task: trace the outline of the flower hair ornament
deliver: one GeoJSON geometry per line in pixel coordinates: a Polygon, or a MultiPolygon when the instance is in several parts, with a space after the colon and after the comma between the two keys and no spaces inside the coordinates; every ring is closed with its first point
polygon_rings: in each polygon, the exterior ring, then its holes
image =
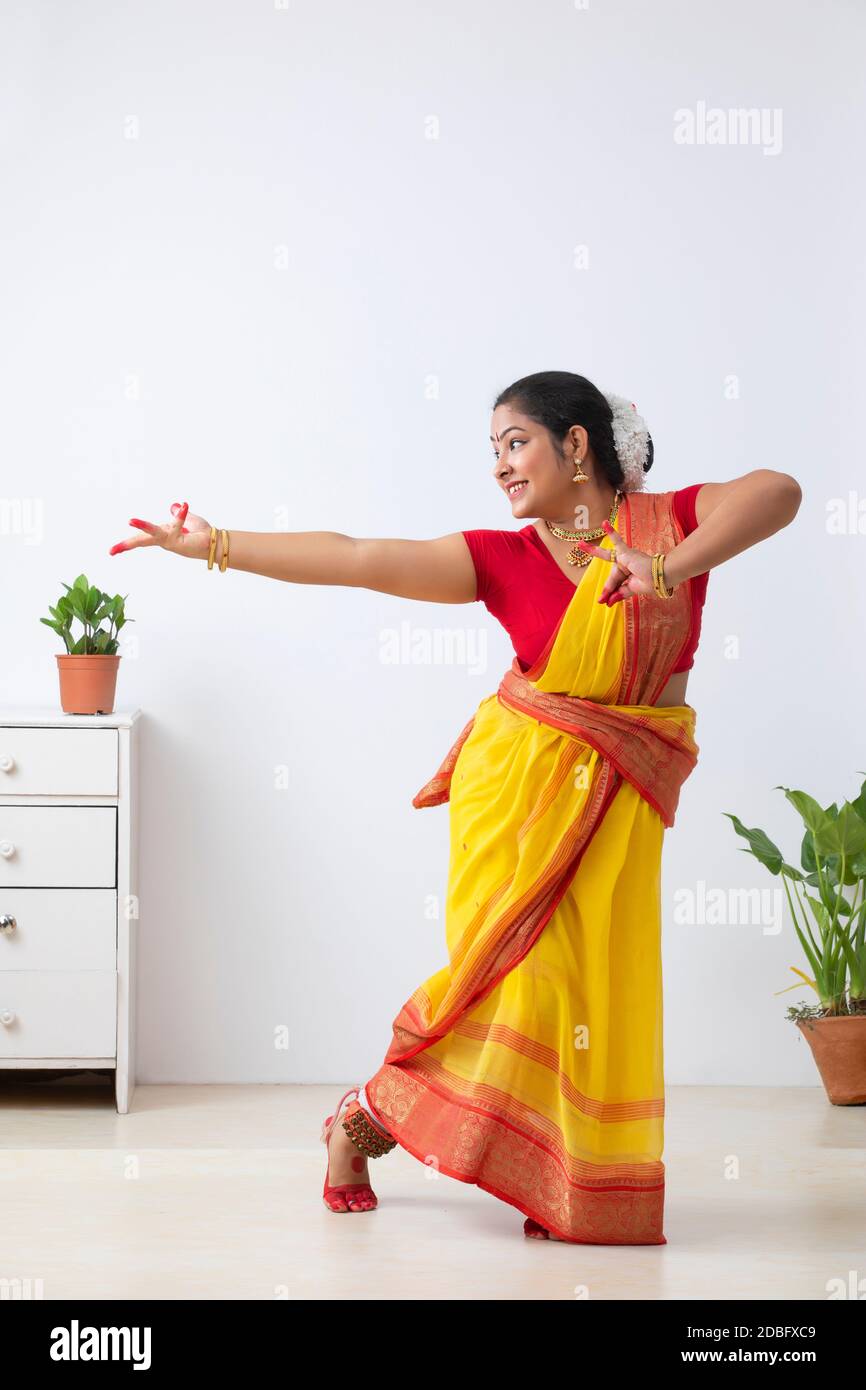
{"type": "Polygon", "coordinates": [[[612,428],[615,450],[624,475],[621,489],[624,493],[640,491],[644,488],[646,474],[652,462],[650,435],[643,417],[638,413],[634,404],[622,396],[604,392],[612,411],[612,428]]]}

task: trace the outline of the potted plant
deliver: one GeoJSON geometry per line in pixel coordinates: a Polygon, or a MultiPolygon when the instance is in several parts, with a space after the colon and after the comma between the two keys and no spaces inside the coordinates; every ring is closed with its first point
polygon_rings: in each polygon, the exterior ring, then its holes
{"type": "Polygon", "coordinates": [[[63,638],[67,654],[56,654],[59,672],[61,706],[64,712],[75,714],[113,713],[119,660],[117,635],[126,622],[124,607],[126,596],[111,596],[90,585],[86,575],[80,574],[72,585],[62,584],[67,593],[58,599],[56,607],[49,606],[50,618],[43,617],[39,620],[50,627],[63,638]],[[84,629],[82,635],[74,639],[71,631],[72,621],[78,621],[84,629]],[[107,619],[108,627],[101,626],[107,619]]]}
{"type": "Polygon", "coordinates": [[[745,828],[737,817],[727,812],[736,832],[749,843],[746,850],[775,875],[781,875],[792,919],[812,975],[792,965],[791,969],[816,993],[819,1002],[790,1007],[787,1017],[795,1021],[808,1042],[831,1103],[842,1105],[866,1103],[866,862],[866,780],[855,800],[823,809],[809,794],[779,786],[806,826],[800,850],[801,868],[790,865],[763,830],[745,828]]]}

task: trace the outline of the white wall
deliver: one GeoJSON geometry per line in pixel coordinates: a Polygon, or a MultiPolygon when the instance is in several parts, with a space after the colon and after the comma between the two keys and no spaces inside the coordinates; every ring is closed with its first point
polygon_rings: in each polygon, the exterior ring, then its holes
{"type": "Polygon", "coordinates": [[[795,473],[806,495],[794,527],[712,573],[703,636],[690,688],[701,753],[664,853],[667,1081],[816,1084],[806,1046],[783,1016],[799,951],[790,928],[675,923],[677,890],[779,886],[742,853],[723,810],[770,830],[795,854],[799,824],[775,784],[807,788],[824,803],[855,794],[864,769],[863,534],[828,534],[827,504],[862,487],[864,9],[849,3],[592,0],[331,4],[182,0],[130,3],[5,0],[0,19],[3,467],[1,701],[56,702],[55,638],[37,619],[78,571],[127,598],[136,645],[121,662],[118,705],[143,707],[141,1079],[147,1081],[363,1081],[380,1062],[402,1000],[445,959],[443,923],[426,917],[427,896],[445,891],[448,809],[416,811],[410,801],[512,658],[508,641],[482,607],[425,606],[367,592],[280,584],[148,551],[108,558],[131,516],[161,517],[175,499],[228,528],[428,537],[465,527],[513,525],[490,476],[489,405],[500,387],[532,370],[573,369],[636,401],[654,433],[656,491],[767,466],[795,473]],[[486,667],[380,662],[382,633],[401,624],[487,636],[486,667]],[[676,143],[674,112],[701,105],[783,113],[762,144],[676,143]],[[272,1044],[280,1023],[291,1032],[287,1053],[272,1044]]]}

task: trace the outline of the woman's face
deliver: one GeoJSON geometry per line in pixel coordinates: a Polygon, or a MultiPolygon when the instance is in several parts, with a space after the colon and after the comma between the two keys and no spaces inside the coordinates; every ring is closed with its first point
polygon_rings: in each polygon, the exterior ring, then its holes
{"type": "Polygon", "coordinates": [[[588,436],[582,426],[574,426],[564,441],[566,464],[559,458],[546,428],[507,405],[499,405],[493,413],[491,424],[491,443],[494,454],[494,478],[510,501],[513,518],[542,517],[554,518],[569,515],[574,505],[571,458],[575,451],[585,460],[588,436]]]}

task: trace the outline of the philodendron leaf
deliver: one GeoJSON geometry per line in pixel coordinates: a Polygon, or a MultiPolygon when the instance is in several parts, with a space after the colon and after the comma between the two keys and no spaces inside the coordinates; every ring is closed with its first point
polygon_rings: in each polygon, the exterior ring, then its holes
{"type": "Polygon", "coordinates": [[[820,898],[831,914],[842,915],[849,915],[851,911],[851,905],[841,892],[836,892],[825,880],[818,883],[820,898]]]}
{"type": "Polygon", "coordinates": [[[758,828],[746,828],[733,813],[724,813],[732,822],[736,833],[748,841],[749,847],[745,852],[753,854],[757,859],[775,875],[779,874],[784,861],[781,852],[769,838],[764,831],[758,828]]]}
{"type": "Polygon", "coordinates": [[[75,590],[83,591],[86,594],[89,590],[89,583],[86,576],[84,574],[80,574],[75,580],[73,586],[75,590]]]}
{"type": "Polygon", "coordinates": [[[795,867],[783,862],[781,866],[781,873],[783,876],[796,881],[804,881],[804,875],[795,867]]]}
{"type": "Polygon", "coordinates": [[[778,785],[775,789],[783,790],[787,799],[800,814],[804,822],[811,831],[816,832],[825,826],[831,819],[827,814],[813,798],[803,791],[789,789],[778,785]]]}
{"type": "Polygon", "coordinates": [[[830,915],[826,906],[819,898],[816,898],[809,894],[805,894],[806,899],[810,905],[815,918],[821,931],[822,936],[825,936],[830,927],[830,915]]]}
{"type": "Polygon", "coordinates": [[[866,852],[866,825],[849,802],[844,802],[836,820],[821,827],[815,832],[815,842],[818,853],[837,856],[844,854],[847,858],[852,858],[857,854],[866,852]]]}
{"type": "MultiPolygon", "coordinates": [[[[804,836],[803,844],[801,848],[801,861],[811,866],[810,872],[807,876],[807,881],[817,885],[821,880],[826,881],[835,886],[840,884],[841,859],[839,855],[832,855],[820,854],[821,875],[818,874],[818,864],[815,858],[812,833],[807,830],[804,836]]],[[[846,861],[845,883],[849,884],[855,881],[856,877],[853,873],[850,863],[846,861]]]]}
{"type": "Polygon", "coordinates": [[[816,872],[816,863],[813,839],[811,832],[807,830],[804,833],[801,845],[801,865],[803,870],[808,874],[816,872]]]}
{"type": "Polygon", "coordinates": [[[851,803],[856,813],[866,822],[866,780],[863,781],[858,795],[851,803]]]}

